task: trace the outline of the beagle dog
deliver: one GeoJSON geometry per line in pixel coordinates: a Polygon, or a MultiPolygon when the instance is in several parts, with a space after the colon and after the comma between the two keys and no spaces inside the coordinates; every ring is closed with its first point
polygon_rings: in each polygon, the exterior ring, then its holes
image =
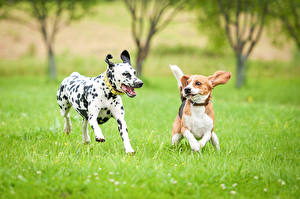
{"type": "Polygon", "coordinates": [[[214,125],[215,119],[212,102],[211,101],[211,96],[213,88],[218,85],[227,83],[231,77],[231,72],[219,71],[216,72],[212,75],[207,77],[200,75],[184,75],[180,68],[175,65],[170,65],[170,68],[177,80],[181,95],[181,99],[182,103],[179,109],[179,111],[173,124],[172,133],[172,145],[178,145],[182,138],[185,137],[188,141],[193,151],[199,151],[210,139],[217,150],[220,150],[219,142],[218,138],[214,131],[214,125]]]}

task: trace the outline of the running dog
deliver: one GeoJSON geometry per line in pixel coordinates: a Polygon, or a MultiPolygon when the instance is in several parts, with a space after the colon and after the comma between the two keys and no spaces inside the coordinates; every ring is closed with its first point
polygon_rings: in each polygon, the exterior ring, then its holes
{"type": "Polygon", "coordinates": [[[108,65],[107,70],[103,73],[96,77],[86,77],[76,72],[74,72],[63,80],[57,92],[57,101],[61,111],[61,114],[65,120],[64,130],[68,135],[71,131],[71,122],[69,112],[71,105],[83,118],[83,124],[82,128],[83,132],[83,139],[84,143],[90,143],[90,137],[88,133],[88,128],[87,124],[89,123],[94,132],[96,142],[106,142],[99,125],[105,123],[112,117],[114,117],[118,124],[118,128],[123,142],[126,153],[134,153],[134,151],[129,140],[126,122],[124,118],[125,113],[121,97],[125,93],[130,97],[135,97],[136,95],[134,88],[138,88],[142,87],[143,83],[141,80],[136,77],[136,71],[132,68],[128,51],[124,50],[121,54],[121,58],[124,63],[115,64],[111,62],[112,56],[108,54],[105,60],[108,65]]]}
{"type": "Polygon", "coordinates": [[[180,68],[175,65],[170,65],[170,68],[177,80],[181,95],[181,99],[182,103],[179,109],[179,111],[173,124],[172,133],[172,145],[178,145],[183,137],[187,138],[188,141],[193,151],[199,151],[210,139],[217,150],[220,150],[219,142],[218,138],[214,131],[214,125],[215,119],[212,102],[211,101],[211,96],[213,88],[218,85],[227,83],[231,77],[231,72],[217,71],[212,76],[192,75],[184,75],[180,68]],[[196,139],[200,139],[199,141],[196,139]]]}

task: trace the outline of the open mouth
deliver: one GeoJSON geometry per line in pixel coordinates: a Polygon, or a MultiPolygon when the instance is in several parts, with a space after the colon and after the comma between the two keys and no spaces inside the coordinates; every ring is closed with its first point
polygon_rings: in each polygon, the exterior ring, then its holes
{"type": "Polygon", "coordinates": [[[194,95],[189,98],[194,102],[201,103],[203,103],[208,99],[209,95],[210,94],[205,95],[197,94],[198,95],[194,95]]]}
{"type": "Polygon", "coordinates": [[[185,97],[193,97],[199,94],[185,94],[184,98],[185,97]]]}
{"type": "Polygon", "coordinates": [[[133,87],[128,86],[124,84],[122,84],[121,89],[130,97],[135,97],[136,95],[136,93],[133,87]]]}

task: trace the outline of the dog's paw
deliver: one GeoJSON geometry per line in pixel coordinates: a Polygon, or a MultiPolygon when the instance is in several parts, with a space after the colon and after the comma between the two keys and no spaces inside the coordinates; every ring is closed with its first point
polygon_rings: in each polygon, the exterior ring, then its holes
{"type": "Polygon", "coordinates": [[[72,128],[71,126],[66,126],[65,125],[64,130],[67,135],[71,132],[72,128]]]}
{"type": "Polygon", "coordinates": [[[195,152],[199,152],[200,151],[200,147],[196,147],[191,149],[195,152]]]}
{"type": "Polygon", "coordinates": [[[193,142],[192,144],[191,142],[191,147],[193,151],[198,152],[200,151],[200,144],[197,142],[193,142]]]}
{"type": "Polygon", "coordinates": [[[125,150],[126,154],[131,154],[131,155],[135,154],[135,153],[134,149],[130,146],[128,146],[126,147],[125,145],[125,150]]]}
{"type": "Polygon", "coordinates": [[[182,137],[182,135],[178,134],[176,134],[172,136],[172,140],[171,143],[172,141],[172,146],[177,146],[179,143],[182,137]]]}
{"type": "Polygon", "coordinates": [[[101,138],[98,137],[95,137],[96,142],[105,142],[105,138],[103,137],[104,138],[99,137],[101,138]]]}
{"type": "Polygon", "coordinates": [[[84,145],[85,144],[89,144],[91,141],[89,137],[88,138],[83,140],[84,145]]]}
{"type": "Polygon", "coordinates": [[[130,152],[126,152],[126,155],[134,156],[136,152],[134,151],[130,152]]]}
{"type": "Polygon", "coordinates": [[[199,144],[201,149],[202,148],[205,146],[205,145],[206,144],[200,141],[199,144]]]}
{"type": "Polygon", "coordinates": [[[126,154],[129,155],[135,155],[135,151],[132,149],[128,149],[130,150],[125,150],[126,154]]]}

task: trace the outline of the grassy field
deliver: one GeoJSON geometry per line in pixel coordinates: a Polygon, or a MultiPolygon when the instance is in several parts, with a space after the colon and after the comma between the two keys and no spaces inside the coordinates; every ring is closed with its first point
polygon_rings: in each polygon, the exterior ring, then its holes
{"type": "MultiPolygon", "coordinates": [[[[0,118],[0,198],[168,198],[227,198],[231,197],[244,198],[275,198],[297,198],[299,194],[300,177],[299,170],[299,133],[300,127],[299,88],[300,82],[299,78],[289,79],[253,79],[248,81],[248,86],[240,90],[234,89],[232,80],[228,85],[216,88],[213,95],[214,107],[216,114],[216,129],[221,145],[221,152],[216,152],[210,143],[199,153],[193,153],[185,139],[177,149],[172,147],[170,141],[171,126],[180,104],[175,78],[147,78],[145,86],[138,90],[138,96],[133,99],[123,96],[131,141],[136,153],[135,157],[125,155],[117,127],[116,122],[112,119],[102,127],[106,139],[106,143],[96,143],[93,139],[90,145],[83,145],[81,137],[81,119],[77,113],[71,112],[73,129],[69,137],[63,133],[63,121],[56,103],[55,93],[59,83],[49,83],[43,77],[0,77],[0,118]]],[[[90,128],[90,135],[94,135],[90,128]]]]}
{"type": "MultiPolygon", "coordinates": [[[[72,109],[71,114],[73,129],[68,137],[63,130],[64,123],[56,103],[56,91],[62,79],[75,70],[87,76],[95,76],[104,71],[106,66],[104,60],[106,53],[112,53],[116,61],[121,50],[126,49],[135,57],[134,47],[130,32],[130,16],[119,1],[100,5],[97,14],[89,16],[82,21],[62,30],[56,41],[58,81],[53,83],[46,78],[46,68],[43,45],[39,34],[25,27],[4,21],[0,21],[0,112],[0,198],[169,198],[299,198],[300,192],[300,91],[300,56],[299,51],[292,54],[294,48],[287,42],[286,51],[270,49],[268,37],[264,35],[247,63],[247,84],[241,89],[234,89],[235,73],[235,62],[233,53],[227,47],[222,53],[214,52],[208,47],[203,47],[203,38],[195,26],[195,17],[188,13],[184,13],[175,18],[174,22],[154,39],[151,52],[145,63],[144,74],[144,87],[137,90],[137,98],[123,97],[126,113],[126,119],[132,146],[137,151],[134,156],[126,156],[114,119],[101,126],[106,139],[106,143],[96,143],[93,138],[89,145],[82,144],[81,117],[72,109]],[[213,100],[216,117],[215,131],[220,140],[221,151],[217,153],[209,142],[199,153],[192,152],[187,141],[183,140],[178,148],[171,147],[171,127],[180,105],[179,95],[176,81],[168,68],[168,64],[178,64],[186,74],[194,73],[208,75],[217,70],[226,70],[232,72],[234,78],[226,85],[217,87],[213,93],[213,100]],[[271,61],[263,61],[262,57],[272,57],[271,61]]],[[[94,137],[93,131],[89,128],[90,136],[94,137]]]]}

